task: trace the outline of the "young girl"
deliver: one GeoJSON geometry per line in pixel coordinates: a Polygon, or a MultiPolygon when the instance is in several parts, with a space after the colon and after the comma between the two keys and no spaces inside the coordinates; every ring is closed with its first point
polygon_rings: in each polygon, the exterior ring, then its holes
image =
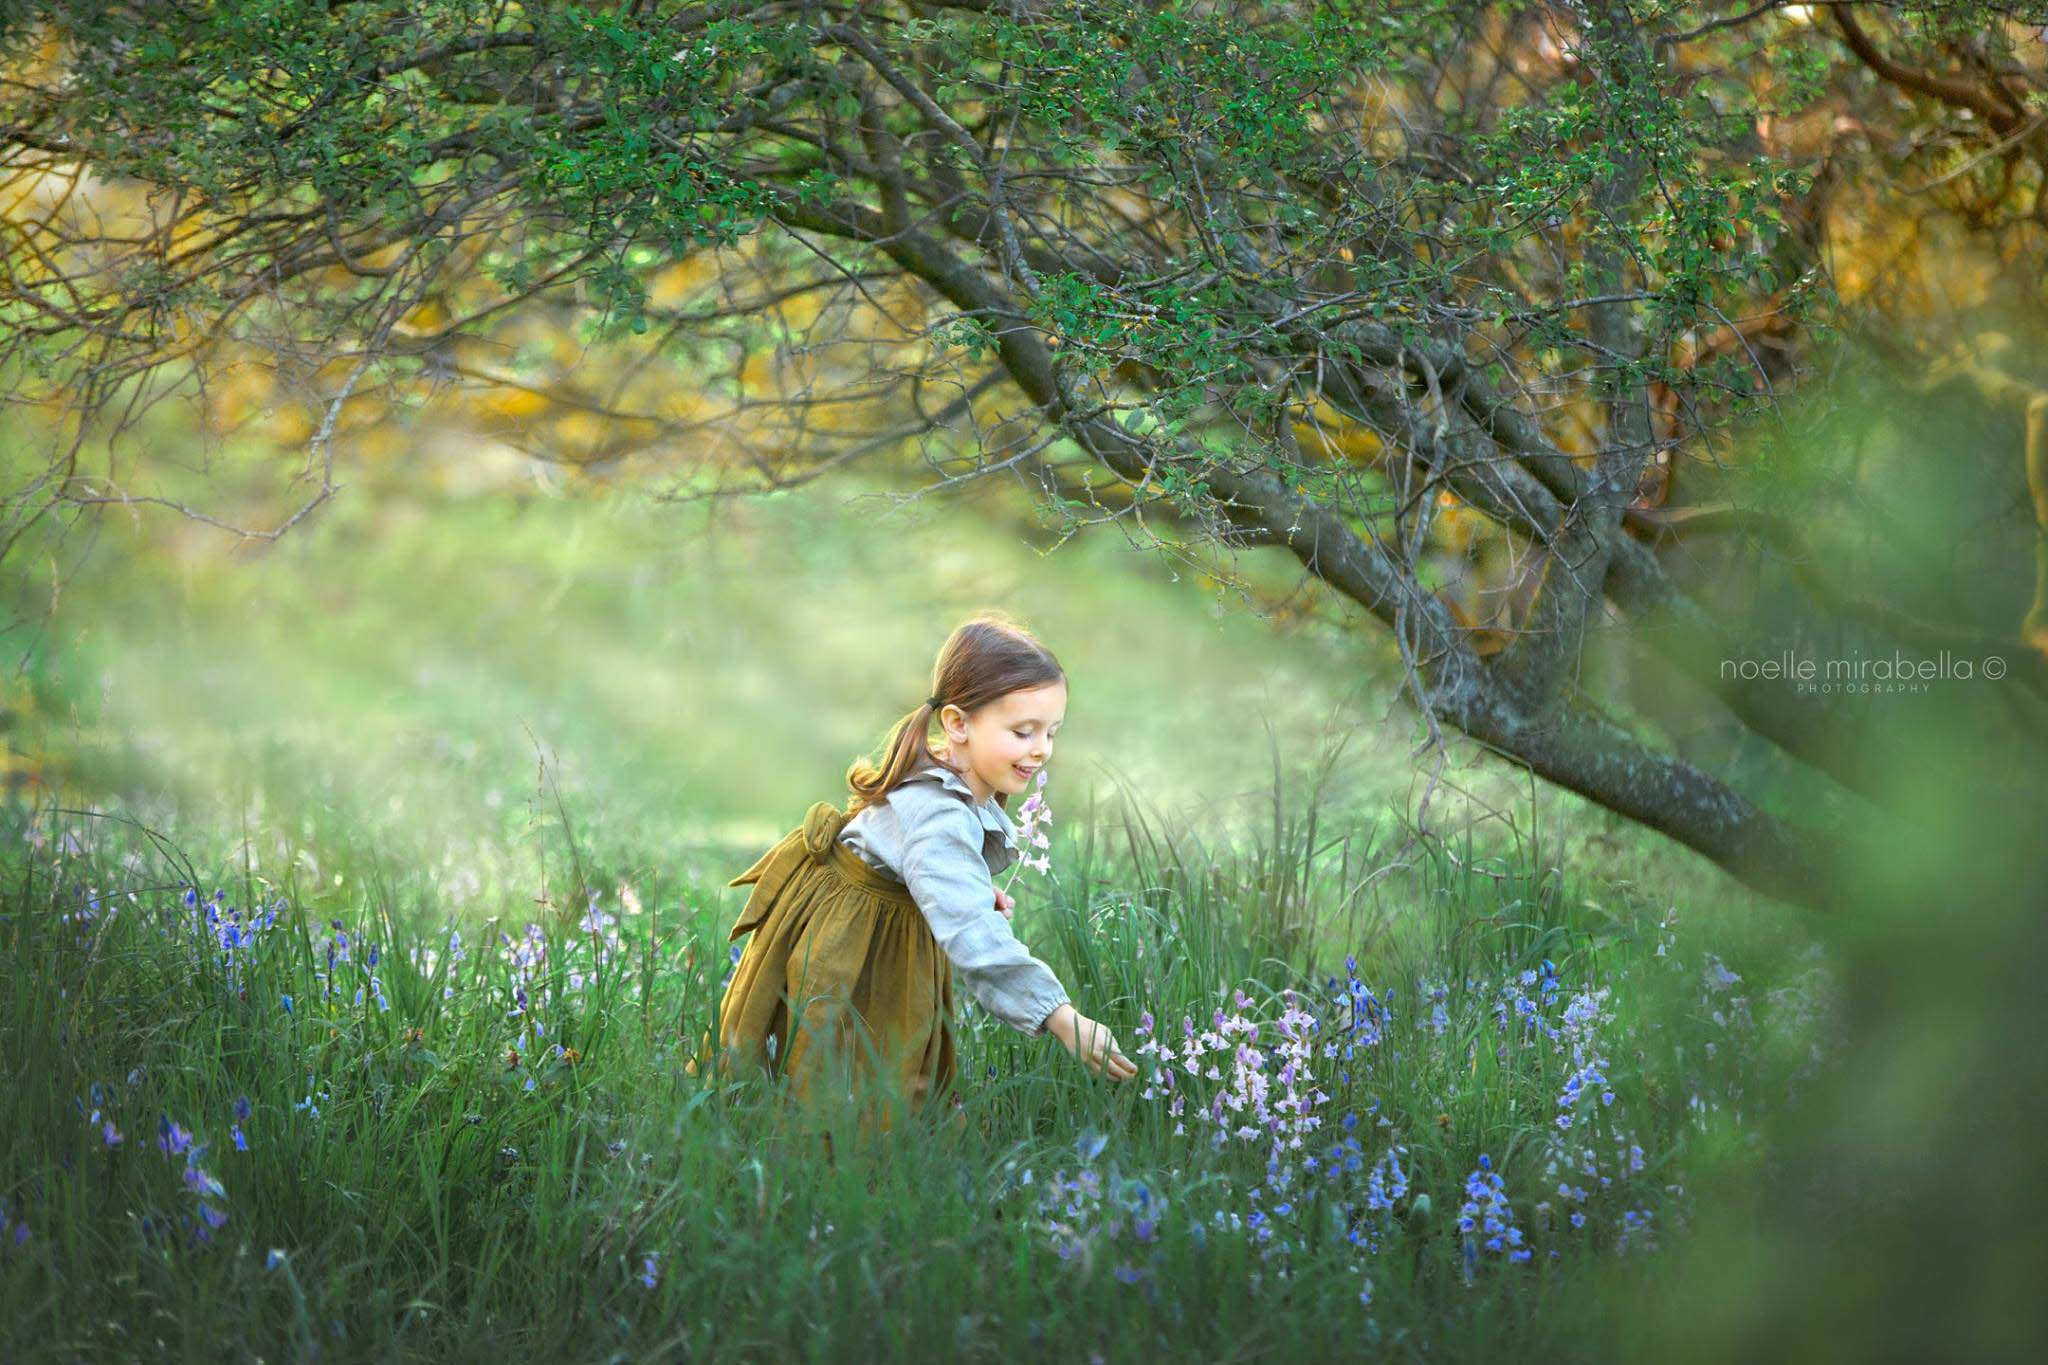
{"type": "Polygon", "coordinates": [[[729,937],[752,935],[724,990],[718,1036],[727,1063],[742,1059],[789,1077],[793,1097],[839,1092],[859,1075],[881,1074],[915,1107],[952,1091],[956,1066],[952,1016],[954,974],[990,1013],[1027,1035],[1050,1032],[1093,1072],[1126,1081],[1136,1070],[1107,1029],[1077,1011],[1057,977],[1016,938],[1008,922],[1013,903],[991,880],[1019,854],[1005,798],[1026,788],[1049,759],[1068,699],[1064,675],[1053,655],[1015,623],[991,612],[968,620],[949,636],[935,664],[932,694],[893,729],[881,767],[856,762],[846,776],[852,794],[846,812],[817,801],[802,823],[729,884],[755,886],[729,937]],[[936,753],[926,743],[934,717],[944,733],[936,753]]]}

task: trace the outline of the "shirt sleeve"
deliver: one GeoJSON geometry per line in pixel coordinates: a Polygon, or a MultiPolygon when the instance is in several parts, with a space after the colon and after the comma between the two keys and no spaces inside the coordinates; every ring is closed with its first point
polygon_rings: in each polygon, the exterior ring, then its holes
{"type": "Polygon", "coordinates": [[[983,827],[972,812],[954,795],[935,788],[928,796],[920,791],[902,810],[904,836],[900,874],[940,945],[972,996],[993,1015],[1027,1035],[1043,1033],[1045,1020],[1070,997],[1049,967],[1024,947],[995,905],[994,883],[982,852],[983,827]]]}

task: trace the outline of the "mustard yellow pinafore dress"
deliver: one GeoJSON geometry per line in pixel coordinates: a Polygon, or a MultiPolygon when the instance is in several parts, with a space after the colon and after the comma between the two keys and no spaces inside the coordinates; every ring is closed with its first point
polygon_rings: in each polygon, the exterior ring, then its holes
{"type": "Polygon", "coordinates": [[[850,816],[827,802],[816,802],[801,824],[727,885],[754,887],[728,939],[751,935],[725,989],[719,1013],[720,1058],[729,1073],[754,1069],[788,1079],[790,1098],[802,1101],[848,1097],[865,1104],[863,1125],[877,1117],[886,1132],[899,1102],[914,1110],[953,1097],[956,1069],[951,965],[907,888],[863,860],[836,838],[850,816]]]}

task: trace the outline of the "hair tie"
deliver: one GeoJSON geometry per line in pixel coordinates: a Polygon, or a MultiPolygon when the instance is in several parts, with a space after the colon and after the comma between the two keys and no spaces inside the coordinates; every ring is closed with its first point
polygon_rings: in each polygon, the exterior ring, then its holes
{"type": "Polygon", "coordinates": [[[939,709],[940,703],[940,699],[935,695],[927,698],[926,705],[933,710],[939,709]]]}

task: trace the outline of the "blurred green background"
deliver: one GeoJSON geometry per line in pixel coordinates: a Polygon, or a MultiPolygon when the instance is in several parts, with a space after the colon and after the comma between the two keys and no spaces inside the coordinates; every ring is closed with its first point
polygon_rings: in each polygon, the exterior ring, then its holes
{"type": "MultiPolygon", "coordinates": [[[[1101,526],[1058,545],[1000,498],[916,502],[890,485],[847,478],[763,497],[684,505],[599,489],[572,494],[514,488],[489,497],[387,485],[352,487],[274,545],[236,548],[232,537],[157,508],[74,535],[6,580],[16,780],[137,803],[174,827],[271,822],[318,845],[370,848],[432,881],[452,909],[530,897],[536,866],[518,861],[516,834],[543,813],[603,831],[606,842],[691,865],[742,867],[817,800],[844,801],[843,775],[927,689],[935,650],[959,619],[986,605],[1016,613],[1058,654],[1071,679],[1068,719],[1046,789],[1056,817],[1137,802],[1195,845],[1225,850],[1274,818],[1274,800],[1319,807],[1327,829],[1371,825],[1409,807],[1431,784],[1414,751],[1426,736],[1396,692],[1397,662],[1385,635],[1321,617],[1270,623],[1219,581],[1101,526]]],[[[1482,757],[1455,735],[1427,814],[1438,831],[1472,832],[1487,845],[1536,831],[1628,883],[1725,877],[1702,860],[1482,757]]],[[[1252,551],[1234,569],[1275,602],[1298,583],[1298,565],[1275,551],[1252,551]]]]}

